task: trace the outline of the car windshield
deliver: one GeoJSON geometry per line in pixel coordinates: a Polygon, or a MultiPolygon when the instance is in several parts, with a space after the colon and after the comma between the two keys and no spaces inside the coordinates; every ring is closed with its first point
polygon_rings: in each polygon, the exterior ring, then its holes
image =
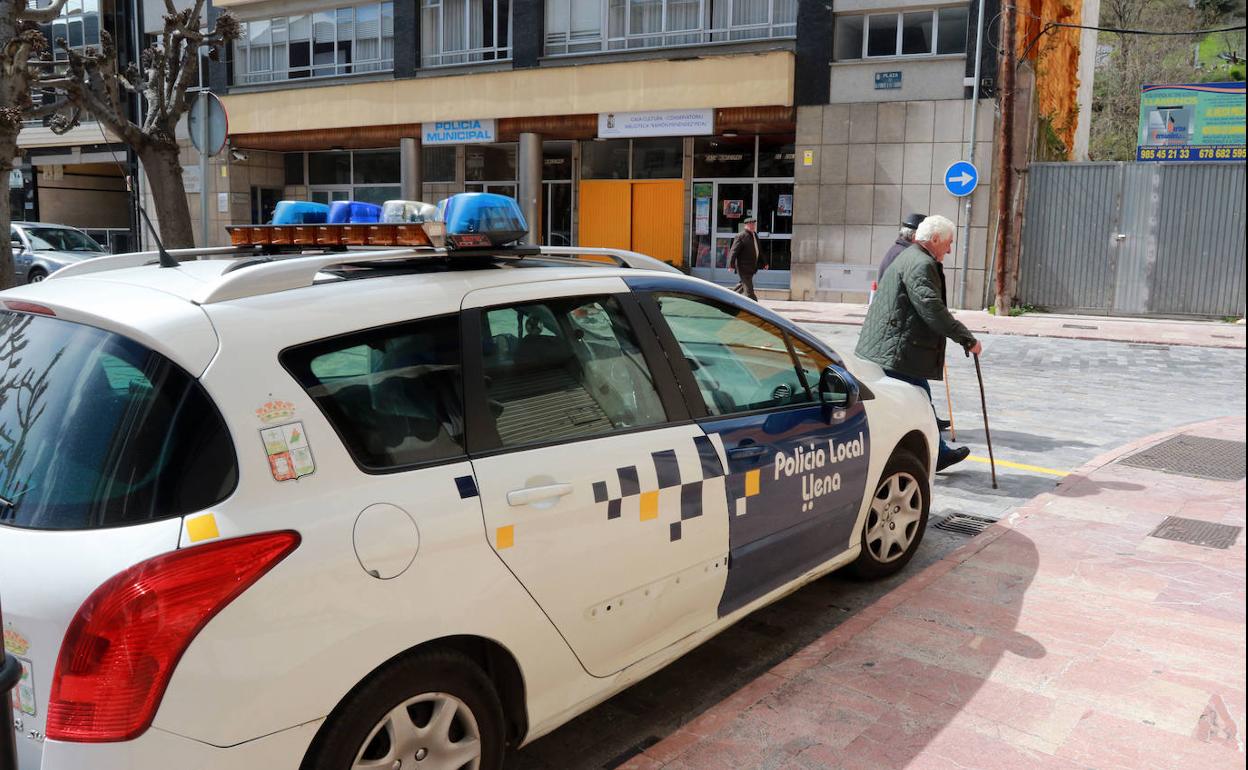
{"type": "Polygon", "coordinates": [[[26,229],[26,234],[29,239],[33,250],[37,251],[46,250],[103,253],[105,249],[85,233],[75,229],[60,227],[36,227],[26,229]]]}
{"type": "Polygon", "coordinates": [[[132,340],[107,331],[54,318],[0,311],[0,525],[56,530],[89,529],[135,523],[183,515],[214,505],[234,490],[238,467],[232,442],[219,413],[197,380],[162,356],[132,340]]]}

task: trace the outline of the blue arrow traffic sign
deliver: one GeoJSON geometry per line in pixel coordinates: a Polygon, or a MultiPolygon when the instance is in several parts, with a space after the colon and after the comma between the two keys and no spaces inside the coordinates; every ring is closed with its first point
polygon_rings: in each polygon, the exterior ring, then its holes
{"type": "Polygon", "coordinates": [[[973,163],[966,161],[958,161],[953,163],[945,170],[943,181],[946,190],[951,194],[957,197],[964,197],[971,194],[976,188],[978,183],[978,171],[973,163]]]}

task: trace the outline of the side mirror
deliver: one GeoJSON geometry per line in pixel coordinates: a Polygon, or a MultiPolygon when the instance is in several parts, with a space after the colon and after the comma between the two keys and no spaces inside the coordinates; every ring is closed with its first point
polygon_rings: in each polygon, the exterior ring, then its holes
{"type": "Polygon", "coordinates": [[[23,242],[19,240],[15,239],[11,239],[11,251],[15,254],[19,253],[24,252],[25,248],[23,242]]]}
{"type": "Polygon", "coordinates": [[[832,363],[825,368],[821,375],[819,385],[819,394],[821,402],[826,406],[836,409],[848,410],[860,402],[860,387],[855,378],[845,369],[832,363]]]}

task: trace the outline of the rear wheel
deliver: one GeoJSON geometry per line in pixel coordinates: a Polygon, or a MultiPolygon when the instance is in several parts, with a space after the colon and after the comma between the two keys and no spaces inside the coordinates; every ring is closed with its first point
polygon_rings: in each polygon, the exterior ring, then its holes
{"type": "Polygon", "coordinates": [[[930,493],[926,468],[918,458],[909,452],[899,449],[892,456],[886,466],[871,502],[861,533],[861,552],[851,568],[855,574],[866,579],[876,579],[895,574],[909,562],[918,548],[926,527],[930,505],[930,493]]]}
{"type": "Polygon", "coordinates": [[[505,738],[503,712],[499,698],[485,673],[467,657],[452,651],[426,651],[390,663],[339,705],[330,717],[302,765],[302,770],[497,770],[502,767],[505,738]]]}

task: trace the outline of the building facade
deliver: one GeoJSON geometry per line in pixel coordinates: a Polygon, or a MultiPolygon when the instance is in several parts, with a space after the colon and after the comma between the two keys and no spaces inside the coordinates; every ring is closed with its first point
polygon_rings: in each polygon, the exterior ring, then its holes
{"type": "MultiPolygon", "coordinates": [[[[531,220],[533,242],[554,245],[612,246],[649,253],[711,280],[735,282],[726,264],[726,248],[747,215],[757,217],[765,253],[757,284],[774,298],[851,301],[866,298],[872,273],[907,212],[942,213],[959,224],[959,246],[948,264],[952,305],[982,306],[989,251],[995,51],[986,43],[981,59],[981,104],[971,98],[978,3],[905,0],[474,0],[403,0],[357,3],[339,0],[215,0],[243,21],[243,36],[209,78],[229,112],[231,151],[215,159],[202,189],[215,197],[210,241],[225,242],[224,224],[266,221],[278,199],[343,200],[438,199],[459,191],[499,192],[517,197],[531,220]],[[950,162],[974,159],[981,185],[968,201],[945,192],[942,175],[950,162]]],[[[999,12],[994,0],[985,4],[986,19],[999,12]]]]}

